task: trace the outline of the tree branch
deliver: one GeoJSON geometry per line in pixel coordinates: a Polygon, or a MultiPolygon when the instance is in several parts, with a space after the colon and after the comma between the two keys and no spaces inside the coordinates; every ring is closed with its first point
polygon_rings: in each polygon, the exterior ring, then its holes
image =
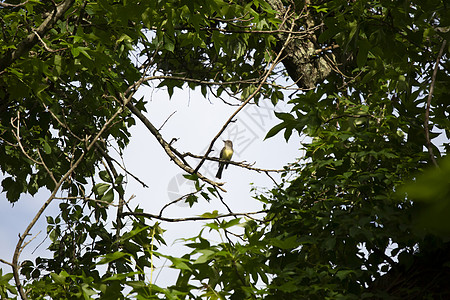
{"type": "Polygon", "coordinates": [[[14,8],[18,7],[23,6],[29,2],[29,0],[26,0],[25,2],[17,4],[12,4],[0,2],[0,6],[3,7],[8,7],[6,8],[10,7],[14,8]]]}
{"type": "Polygon", "coordinates": [[[192,192],[182,196],[164,205],[160,211],[158,216],[161,217],[163,213],[164,210],[171,205],[172,205],[178,202],[196,194],[200,192],[200,190],[197,191],[193,192],[192,192]]]}
{"type": "Polygon", "coordinates": [[[126,216],[140,216],[151,219],[156,219],[161,221],[172,222],[196,221],[209,220],[217,220],[223,218],[239,216],[244,216],[253,219],[255,219],[250,216],[252,215],[259,214],[268,212],[265,210],[261,210],[261,211],[246,213],[231,213],[220,215],[213,217],[200,217],[202,216],[196,217],[174,218],[169,218],[143,212],[124,212],[123,215],[126,216]]]}
{"type": "MultiPolygon", "coordinates": [[[[251,170],[259,172],[282,172],[285,170],[281,169],[268,169],[256,168],[252,166],[256,163],[249,164],[251,163],[246,163],[246,161],[239,162],[229,161],[214,157],[206,157],[205,159],[207,160],[219,162],[225,162],[229,164],[234,165],[251,170]]],[[[199,159],[201,159],[205,156],[201,156],[193,154],[189,152],[187,152],[182,156],[187,156],[199,159]]]]}
{"type": "Polygon", "coordinates": [[[190,167],[181,154],[168,143],[164,139],[154,125],[143,115],[141,111],[134,106],[130,101],[127,106],[133,114],[137,116],[148,129],[151,132],[161,145],[167,154],[174,162],[177,165],[183,170],[190,174],[195,174],[202,180],[212,185],[217,187],[225,192],[227,191],[220,186],[224,183],[219,183],[211,180],[201,174],[190,167]]]}
{"type": "Polygon", "coordinates": [[[158,75],[154,76],[150,76],[143,78],[142,83],[136,83],[130,86],[125,93],[127,93],[133,89],[137,87],[136,86],[148,81],[157,80],[162,80],[166,79],[171,80],[177,80],[185,82],[189,82],[196,83],[196,84],[224,86],[225,85],[236,85],[245,83],[246,84],[256,84],[258,81],[255,79],[249,79],[237,81],[220,82],[216,81],[211,81],[192,78],[180,76],[158,75]]]}
{"type": "Polygon", "coordinates": [[[10,66],[13,62],[22,56],[32,48],[38,41],[38,35],[43,36],[57,21],[63,17],[65,13],[73,4],[76,0],[65,0],[59,4],[51,14],[44,20],[40,26],[20,42],[17,46],[14,51],[10,51],[5,54],[0,60],[0,72],[10,66]]]}
{"type": "Polygon", "coordinates": [[[430,111],[432,96],[433,95],[436,78],[437,73],[439,66],[439,62],[443,53],[446,44],[446,40],[444,40],[441,47],[437,57],[432,76],[432,79],[429,92],[427,99],[425,115],[425,121],[424,125],[426,141],[427,146],[431,160],[436,167],[439,167],[436,160],[433,152],[432,143],[431,143],[429,131],[430,131],[429,126],[429,119],[430,111]]]}
{"type": "MultiPolygon", "coordinates": [[[[217,134],[212,140],[209,147],[201,160],[197,166],[194,172],[197,172],[203,164],[206,158],[211,151],[215,142],[219,137],[223,133],[227,127],[232,121],[235,116],[250,102],[261,89],[267,80],[267,79],[274,69],[278,64],[281,60],[280,59],[284,50],[291,40],[293,27],[294,29],[295,22],[293,22],[291,28],[290,32],[278,54],[271,66],[266,72],[255,91],[250,95],[247,98],[239,107],[228,119],[217,134]]],[[[285,15],[285,19],[287,18],[288,10],[285,15]]]]}
{"type": "MultiPolygon", "coordinates": [[[[117,110],[105,123],[93,139],[89,142],[90,136],[86,137],[84,141],[87,145],[85,151],[81,153],[78,159],[72,164],[70,169],[65,173],[57,183],[51,195],[45,202],[38,211],[33,219],[29,224],[22,235],[19,236],[19,241],[17,242],[13,256],[12,265],[13,273],[15,282],[20,295],[23,300],[28,299],[22,285],[20,281],[19,272],[20,267],[18,262],[19,258],[21,252],[25,246],[24,244],[25,238],[29,235],[31,230],[39,219],[44,211],[55,198],[57,193],[62,185],[82,161],[84,157],[94,146],[100,137],[109,126],[112,121],[121,113],[122,113],[125,107],[121,106],[117,110]]],[[[125,106],[129,100],[128,98],[124,102],[125,106]]]]}
{"type": "Polygon", "coordinates": [[[0,258],[0,262],[1,262],[8,265],[12,267],[13,265],[13,264],[0,258]]]}
{"type": "Polygon", "coordinates": [[[53,53],[61,51],[68,49],[69,48],[62,48],[55,50],[54,50],[49,47],[48,46],[45,42],[35,30],[32,30],[33,34],[34,32],[36,36],[45,49],[49,52],[53,53]]]}

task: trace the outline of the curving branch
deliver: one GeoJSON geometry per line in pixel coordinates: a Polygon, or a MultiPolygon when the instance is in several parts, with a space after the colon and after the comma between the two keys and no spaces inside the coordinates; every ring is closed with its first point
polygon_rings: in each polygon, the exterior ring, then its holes
{"type": "Polygon", "coordinates": [[[195,170],[184,160],[183,155],[179,153],[176,149],[164,139],[158,130],[145,116],[145,115],[130,102],[128,102],[127,106],[134,115],[136,115],[152,134],[156,138],[172,161],[184,171],[190,174],[197,174],[198,178],[220,189],[225,192],[227,191],[221,187],[222,183],[215,182],[204,176],[195,170]]]}
{"type": "MultiPolygon", "coordinates": [[[[274,69],[282,59],[282,54],[283,56],[284,51],[289,44],[292,38],[292,34],[295,23],[296,22],[292,22],[292,25],[290,29],[291,33],[289,33],[283,45],[279,51],[275,59],[272,63],[270,67],[265,73],[262,79],[257,87],[253,93],[247,97],[247,98],[238,108],[228,119],[216,135],[212,140],[206,152],[201,160],[197,166],[194,172],[198,171],[205,161],[210,152],[211,152],[215,142],[219,137],[225,130],[232,121],[235,116],[252,100],[261,89],[274,69]]],[[[284,19],[285,21],[288,17],[289,10],[287,10],[284,19]]]]}
{"type": "Polygon", "coordinates": [[[156,219],[161,221],[170,222],[180,222],[191,221],[214,220],[218,220],[224,218],[231,217],[244,216],[250,218],[254,220],[261,221],[252,217],[252,215],[266,213],[268,212],[265,210],[261,210],[261,211],[245,213],[230,213],[221,215],[206,217],[201,216],[195,217],[175,218],[171,218],[163,217],[158,215],[142,212],[124,212],[123,215],[126,216],[141,216],[150,219],[156,219]]]}
{"type": "Polygon", "coordinates": [[[17,111],[17,117],[11,120],[11,127],[16,130],[11,130],[11,132],[15,138],[19,147],[24,155],[31,161],[37,165],[39,165],[43,166],[46,171],[56,185],[57,181],[54,176],[53,172],[51,172],[45,163],[41,154],[38,148],[37,151],[40,161],[37,160],[31,157],[26,151],[21,142],[20,133],[20,113],[21,112],[17,111]],[[17,119],[17,125],[13,124],[17,119]]]}
{"type": "Polygon", "coordinates": [[[69,48],[62,48],[55,50],[50,48],[35,30],[32,30],[33,34],[34,32],[39,41],[45,49],[49,52],[53,53],[66,50],[69,48]]]}
{"type": "Polygon", "coordinates": [[[12,4],[1,2],[0,1],[0,5],[1,7],[10,8],[14,8],[18,7],[23,6],[29,2],[29,0],[25,0],[27,1],[17,4],[12,4]]]}
{"type": "MultiPolygon", "coordinates": [[[[43,204],[25,230],[22,235],[20,235],[14,251],[12,263],[13,274],[15,283],[20,295],[23,300],[28,299],[26,294],[20,281],[19,271],[20,269],[19,258],[22,251],[26,245],[25,241],[26,237],[30,235],[31,230],[42,215],[45,210],[56,197],[56,195],[62,185],[69,177],[83,160],[85,156],[95,145],[101,136],[115,119],[124,111],[124,107],[120,106],[116,111],[105,123],[95,136],[91,139],[92,136],[88,136],[83,140],[86,144],[86,150],[80,154],[80,156],[71,164],[71,168],[65,173],[57,183],[49,198],[43,204]]],[[[126,105],[129,99],[125,99],[124,104],[126,105]]]]}
{"type": "Polygon", "coordinates": [[[181,201],[200,192],[202,190],[197,190],[199,191],[192,192],[182,196],[164,205],[160,211],[158,216],[161,217],[165,209],[172,205],[181,201]]]}

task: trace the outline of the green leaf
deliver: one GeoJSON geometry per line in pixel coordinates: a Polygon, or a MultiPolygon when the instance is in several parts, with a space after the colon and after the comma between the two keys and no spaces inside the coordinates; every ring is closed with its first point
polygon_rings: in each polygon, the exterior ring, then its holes
{"type": "Polygon", "coordinates": [[[369,51],[371,47],[370,43],[366,40],[365,39],[362,39],[358,40],[358,45],[359,47],[357,57],[357,64],[359,68],[362,68],[366,63],[369,51]]]}
{"type": "Polygon", "coordinates": [[[200,216],[200,217],[205,218],[215,218],[219,215],[218,210],[214,210],[213,212],[207,212],[201,215],[200,216]]]}
{"type": "Polygon", "coordinates": [[[151,226],[145,226],[143,227],[139,227],[132,230],[128,232],[127,232],[121,236],[120,241],[121,242],[127,241],[128,240],[142,232],[148,229],[151,226]]]}
{"type": "Polygon", "coordinates": [[[59,275],[55,273],[51,273],[50,275],[55,283],[59,284],[60,285],[64,285],[65,283],[66,278],[68,277],[68,273],[65,271],[61,271],[59,275]]]}
{"type": "Polygon", "coordinates": [[[109,187],[112,185],[105,183],[99,183],[94,186],[93,190],[98,197],[102,197],[107,190],[111,188],[109,187]]]}
{"type": "Polygon", "coordinates": [[[206,249],[202,249],[197,252],[203,254],[195,260],[194,264],[201,264],[209,262],[212,258],[213,260],[216,253],[217,252],[212,250],[206,249]]]}
{"type": "Polygon", "coordinates": [[[134,278],[136,274],[137,275],[142,274],[139,272],[128,272],[130,273],[115,274],[111,276],[104,279],[103,280],[104,282],[113,281],[123,281],[129,278],[134,278]]]}
{"type": "Polygon", "coordinates": [[[291,249],[295,248],[299,246],[299,244],[297,241],[297,237],[295,236],[291,236],[287,238],[274,238],[270,239],[270,244],[276,247],[283,249],[291,249]]]}
{"type": "Polygon", "coordinates": [[[97,264],[99,265],[106,264],[119,259],[130,256],[130,254],[122,252],[117,251],[117,252],[106,254],[99,257],[103,257],[102,258],[97,264]]]}
{"type": "Polygon", "coordinates": [[[190,261],[186,259],[169,256],[165,256],[168,258],[169,258],[172,263],[172,266],[170,267],[181,270],[185,270],[192,271],[191,267],[189,267],[186,263],[190,261]]]}
{"type": "Polygon", "coordinates": [[[172,52],[174,52],[175,48],[175,44],[174,43],[169,37],[165,36],[164,37],[164,48],[169,51],[172,52]]]}
{"type": "Polygon", "coordinates": [[[114,199],[114,193],[113,189],[111,189],[107,191],[101,198],[102,201],[105,201],[109,203],[112,203],[114,199]]]}
{"type": "Polygon", "coordinates": [[[227,222],[223,222],[221,225],[221,228],[226,229],[237,225],[241,223],[240,222],[241,218],[236,218],[234,219],[233,219],[227,222]]]}
{"type": "Polygon", "coordinates": [[[103,181],[112,183],[112,180],[108,172],[104,170],[102,171],[100,171],[99,174],[100,177],[103,181]]]}
{"type": "Polygon", "coordinates": [[[285,122],[278,124],[274,126],[274,127],[269,130],[264,139],[266,139],[270,138],[274,136],[279,132],[284,129],[285,129],[285,122]]]}

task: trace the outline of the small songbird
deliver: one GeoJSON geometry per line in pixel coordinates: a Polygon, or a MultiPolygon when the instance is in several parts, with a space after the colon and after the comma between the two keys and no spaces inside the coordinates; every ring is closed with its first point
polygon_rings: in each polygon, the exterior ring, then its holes
{"type": "MultiPolygon", "coordinates": [[[[223,148],[220,153],[220,159],[223,160],[227,160],[227,161],[231,160],[231,158],[233,154],[233,145],[231,140],[225,140],[224,143],[225,144],[223,148]]],[[[217,178],[221,179],[222,174],[224,167],[226,168],[228,167],[228,163],[226,162],[219,162],[219,167],[218,171],[216,175],[217,178]]]]}

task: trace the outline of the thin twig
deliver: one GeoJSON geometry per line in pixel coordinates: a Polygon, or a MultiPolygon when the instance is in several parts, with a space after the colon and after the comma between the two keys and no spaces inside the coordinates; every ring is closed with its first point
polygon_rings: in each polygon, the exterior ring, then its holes
{"type": "Polygon", "coordinates": [[[31,31],[36,35],[38,39],[46,50],[52,53],[58,52],[61,51],[69,49],[67,48],[62,48],[55,50],[54,50],[49,47],[48,46],[43,40],[40,36],[37,31],[33,30],[31,31]]]}
{"type": "Polygon", "coordinates": [[[0,2],[0,6],[5,7],[10,7],[14,8],[18,7],[23,6],[29,2],[29,0],[26,1],[22,3],[16,4],[12,4],[0,2]]]}
{"type": "Polygon", "coordinates": [[[45,163],[43,158],[41,154],[39,149],[37,149],[37,152],[44,168],[47,172],[55,184],[57,183],[57,181],[54,176],[53,172],[50,171],[50,170],[45,163]]]}
{"type": "Polygon", "coordinates": [[[196,217],[174,218],[169,218],[143,212],[124,212],[123,215],[126,216],[140,216],[151,219],[156,219],[161,221],[170,222],[177,222],[192,221],[213,220],[217,220],[223,218],[239,216],[243,216],[254,219],[250,216],[256,214],[267,213],[266,209],[261,211],[245,213],[231,213],[220,215],[213,217],[201,217],[203,216],[196,217]]]}
{"type": "MultiPolygon", "coordinates": [[[[226,204],[222,196],[216,188],[217,195],[219,198],[219,199],[222,203],[227,209],[230,214],[232,214],[233,213],[229,206],[226,204]]],[[[236,216],[235,217],[236,219],[236,216]]]]}
{"type": "Polygon", "coordinates": [[[163,127],[168,121],[176,112],[175,110],[172,114],[170,114],[159,128],[158,131],[162,131],[161,130],[163,127]]]}
{"type": "Polygon", "coordinates": [[[12,267],[13,265],[13,264],[4,260],[0,258],[0,262],[1,262],[8,265],[12,267]]]}
{"type": "Polygon", "coordinates": [[[210,184],[210,185],[218,187],[222,191],[226,192],[226,190],[222,187],[223,183],[219,183],[209,179],[198,172],[195,172],[184,159],[182,155],[165,140],[160,133],[152,123],[143,115],[141,111],[134,106],[130,101],[127,105],[131,112],[136,115],[159,142],[167,154],[174,162],[178,166],[183,170],[190,174],[195,174],[200,179],[210,184]]]}
{"type": "MultiPolygon", "coordinates": [[[[90,137],[88,135],[84,141],[86,144],[86,150],[82,152],[76,161],[72,163],[70,168],[61,178],[57,183],[51,194],[38,211],[35,216],[32,220],[28,225],[23,234],[19,236],[19,241],[17,242],[13,256],[12,266],[15,283],[20,295],[23,300],[28,299],[21,283],[19,275],[19,270],[20,268],[18,262],[21,252],[26,245],[24,245],[25,239],[29,234],[31,230],[39,219],[45,210],[55,198],[57,193],[62,185],[77,167],[83,160],[85,156],[94,146],[100,137],[118,115],[123,112],[124,108],[125,107],[121,106],[117,110],[105,123],[96,135],[91,141],[89,141],[90,137]]],[[[124,104],[126,105],[129,99],[125,99],[124,104]]]]}
{"type": "Polygon", "coordinates": [[[338,48],[339,48],[339,45],[335,44],[331,45],[327,47],[315,50],[315,54],[319,54],[323,52],[324,52],[338,48]]]}
{"type": "Polygon", "coordinates": [[[96,144],[96,148],[105,159],[110,160],[118,165],[123,171],[129,175],[138,182],[145,188],[147,188],[149,187],[146,183],[141,180],[135,175],[133,174],[129,171],[123,166],[114,158],[109,155],[104,149],[102,149],[100,145],[96,144]]]}
{"type": "MultiPolygon", "coordinates": [[[[215,142],[219,137],[225,130],[232,121],[235,116],[252,100],[261,89],[264,84],[266,83],[267,79],[278,64],[281,60],[280,59],[284,50],[289,43],[291,39],[292,34],[290,32],[286,40],[272,64],[271,66],[266,72],[258,86],[252,94],[247,97],[247,98],[239,107],[228,119],[223,126],[212,140],[209,147],[201,160],[193,172],[197,173],[201,166],[202,166],[208,155],[211,152],[215,142]]],[[[295,24],[294,21],[290,29],[292,30],[295,24]]],[[[287,11],[286,14],[287,16],[287,11]]]]}
{"type": "Polygon", "coordinates": [[[60,125],[61,126],[67,130],[73,136],[80,141],[83,140],[75,134],[74,134],[70,128],[66,123],[61,121],[47,105],[41,101],[41,103],[44,107],[51,115],[60,125]]]}
{"type": "MultiPolygon", "coordinates": [[[[278,173],[284,171],[284,169],[268,169],[256,168],[252,166],[256,163],[255,162],[250,164],[245,161],[239,162],[225,160],[215,157],[206,157],[205,159],[207,160],[219,162],[225,162],[229,164],[234,165],[251,170],[259,172],[274,172],[278,173]]],[[[196,155],[189,152],[184,153],[184,156],[187,156],[199,159],[203,159],[204,157],[205,156],[196,155]]]]}
{"type": "Polygon", "coordinates": [[[274,178],[270,175],[268,171],[265,171],[265,173],[273,182],[277,187],[281,188],[280,184],[278,184],[274,178]]]}
{"type": "Polygon", "coordinates": [[[163,206],[161,210],[160,211],[158,216],[161,217],[163,213],[164,210],[171,205],[172,205],[190,196],[192,196],[200,192],[200,190],[198,191],[192,192],[182,196],[170,202],[163,206]]]}

